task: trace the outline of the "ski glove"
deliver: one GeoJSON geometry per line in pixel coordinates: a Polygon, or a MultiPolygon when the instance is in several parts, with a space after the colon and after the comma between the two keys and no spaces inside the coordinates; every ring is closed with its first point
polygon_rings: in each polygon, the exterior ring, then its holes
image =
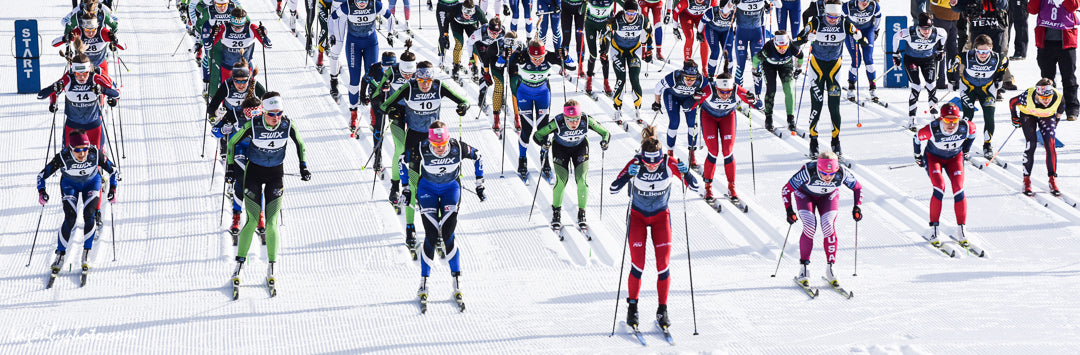
{"type": "Polygon", "coordinates": [[[463,103],[459,103],[457,107],[456,112],[459,116],[465,116],[468,110],[469,105],[467,103],[461,102],[463,103]]]}
{"type": "Polygon", "coordinates": [[[476,181],[476,187],[475,185],[476,193],[481,202],[485,201],[486,199],[485,192],[484,194],[485,188],[483,185],[484,179],[479,177],[476,181]]]}
{"type": "Polygon", "coordinates": [[[852,211],[853,219],[856,221],[860,221],[863,217],[860,206],[856,205],[857,206],[854,206],[852,211]]]}
{"type": "Polygon", "coordinates": [[[894,66],[900,66],[902,63],[902,56],[898,54],[896,54],[892,56],[892,58],[894,66]]]}
{"type": "Polygon", "coordinates": [[[107,194],[107,198],[108,202],[112,204],[116,203],[116,186],[111,186],[107,194]]]}
{"type": "Polygon", "coordinates": [[[693,99],[694,101],[698,101],[702,99],[704,97],[704,93],[701,89],[697,89],[693,94],[693,99]]]}
{"type": "Polygon", "coordinates": [[[761,78],[763,74],[763,72],[760,66],[759,66],[752,71],[752,75],[756,78],[761,78]]]}
{"type": "MultiPolygon", "coordinates": [[[[1021,126],[1021,122],[1019,117],[1012,117],[1011,120],[1013,126],[1017,128],[1018,128],[1021,126]]],[[[53,107],[56,105],[50,107],[51,112],[53,107]]]]}
{"type": "Polygon", "coordinates": [[[862,39],[863,37],[861,31],[857,30],[856,31],[852,36],[852,39],[856,41],[858,41],[862,39]]]}
{"type": "Polygon", "coordinates": [[[309,170],[307,168],[306,162],[300,162],[300,166],[299,166],[301,178],[302,181],[310,181],[311,179],[311,174],[309,170]]]}
{"type": "Polygon", "coordinates": [[[627,171],[627,173],[631,176],[636,176],[638,173],[640,169],[640,165],[635,163],[635,164],[630,165],[627,171]]]}
{"type": "Polygon", "coordinates": [[[672,19],[672,12],[671,10],[667,10],[665,15],[663,19],[663,22],[665,25],[670,24],[670,23],[672,19]]]}
{"type": "Polygon", "coordinates": [[[688,172],[688,167],[685,162],[681,161],[678,161],[677,166],[678,169],[680,173],[685,174],[688,172]]]}
{"type": "Polygon", "coordinates": [[[926,164],[924,160],[922,159],[924,158],[923,155],[919,154],[917,154],[914,156],[916,165],[917,165],[924,168],[926,164]]]}
{"type": "Polygon", "coordinates": [[[705,37],[703,32],[698,32],[696,35],[696,39],[701,42],[705,42],[705,37]]]}
{"type": "Polygon", "coordinates": [[[609,145],[609,141],[607,140],[601,140],[600,145],[602,150],[605,151],[608,149],[609,145]]]}
{"type": "Polygon", "coordinates": [[[796,68],[793,73],[793,78],[791,79],[796,80],[803,72],[804,71],[800,68],[796,68]]]}
{"type": "Polygon", "coordinates": [[[50,103],[49,108],[49,112],[52,113],[56,113],[58,110],[57,104],[55,103],[50,103]]]}
{"type": "Polygon", "coordinates": [[[658,102],[654,102],[651,106],[652,110],[658,112],[661,110],[661,104],[658,102]]]}
{"type": "Polygon", "coordinates": [[[359,98],[362,105],[366,106],[370,104],[370,99],[366,93],[361,93],[359,98]]]}
{"type": "Polygon", "coordinates": [[[806,41],[808,42],[812,42],[816,41],[816,33],[812,32],[806,35],[806,41]]]}
{"type": "Polygon", "coordinates": [[[511,16],[511,9],[509,5],[505,4],[503,4],[503,15],[506,16],[511,16]]]}
{"type": "Polygon", "coordinates": [[[229,164],[226,169],[225,182],[230,184],[235,182],[237,177],[237,172],[235,168],[235,164],[229,164]]]}
{"type": "Polygon", "coordinates": [[[43,206],[48,202],[49,198],[49,196],[44,188],[38,190],[39,194],[39,203],[43,206]]]}
{"type": "Polygon", "coordinates": [[[118,103],[118,99],[114,98],[111,98],[107,99],[107,104],[111,107],[116,107],[118,103]]]}
{"type": "Polygon", "coordinates": [[[653,59],[653,57],[652,48],[647,48],[644,52],[642,57],[645,62],[647,63],[651,63],[653,59]]]}
{"type": "Polygon", "coordinates": [[[798,219],[797,215],[793,209],[789,206],[787,208],[786,206],[787,222],[790,224],[794,224],[798,219]]]}

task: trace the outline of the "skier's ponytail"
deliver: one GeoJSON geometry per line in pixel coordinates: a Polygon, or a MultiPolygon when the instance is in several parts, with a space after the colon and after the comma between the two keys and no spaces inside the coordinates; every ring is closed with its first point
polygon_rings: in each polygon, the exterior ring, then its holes
{"type": "Polygon", "coordinates": [[[642,131],[641,152],[653,152],[660,151],[660,144],[656,136],[656,127],[653,125],[647,125],[642,131]]]}

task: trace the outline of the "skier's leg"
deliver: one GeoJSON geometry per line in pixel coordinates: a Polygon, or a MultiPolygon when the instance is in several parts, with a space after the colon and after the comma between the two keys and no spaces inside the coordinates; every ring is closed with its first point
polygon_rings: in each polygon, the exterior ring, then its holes
{"type": "Polygon", "coordinates": [[[649,218],[652,222],[651,224],[652,236],[657,272],[657,282],[658,304],[666,306],[671,282],[669,268],[671,248],[671,232],[670,215],[668,210],[664,210],[656,215],[649,218]]]}
{"type": "Polygon", "coordinates": [[[265,199],[265,219],[267,255],[270,262],[276,262],[278,242],[278,229],[283,193],[283,183],[282,178],[284,173],[282,164],[276,167],[268,169],[268,180],[263,189],[263,196],[265,199]]]}
{"type": "Polygon", "coordinates": [[[57,251],[64,253],[69,245],[72,231],[74,229],[78,216],[78,207],[79,195],[74,186],[67,182],[61,182],[61,189],[63,193],[62,203],[64,214],[64,220],[61,226],[57,241],[57,251]]]}
{"type": "Polygon", "coordinates": [[[703,179],[706,184],[711,184],[714,177],[717,154],[720,153],[718,140],[722,138],[722,134],[720,131],[718,119],[707,112],[704,109],[701,114],[701,128],[704,140],[708,153],[704,166],[703,175],[703,179]]]}
{"type": "Polygon", "coordinates": [[[826,84],[828,91],[828,104],[830,111],[831,121],[833,126],[832,133],[832,138],[838,138],[841,125],[841,118],[839,104],[841,93],[841,88],[837,78],[841,66],[841,62],[839,59],[832,62],[829,68],[826,84]]]}
{"type": "Polygon", "coordinates": [[[573,148],[567,148],[557,143],[552,145],[552,157],[556,179],[552,195],[552,205],[556,210],[562,206],[564,191],[568,179],[570,159],[571,159],[570,152],[573,148]]]}
{"type": "MultiPolygon", "coordinates": [[[[1023,132],[1025,139],[1024,158],[1022,162],[1024,176],[1030,176],[1032,171],[1034,154],[1038,144],[1037,140],[1038,128],[1038,120],[1031,116],[1025,116],[1021,118],[1021,129],[1023,132]]],[[[1046,143],[1044,139],[1044,144],[1046,143]]]]}
{"type": "MultiPolygon", "coordinates": [[[[427,134],[416,131],[408,130],[406,137],[406,161],[411,163],[412,160],[419,159],[419,144],[426,139],[427,134]]],[[[419,179],[419,172],[407,168],[408,180],[408,184],[410,188],[410,195],[406,201],[416,201],[417,191],[417,183],[419,179]]],[[[412,204],[408,204],[406,210],[406,224],[413,224],[415,217],[415,211],[412,204]]]]}
{"type": "Polygon", "coordinates": [[[964,161],[962,155],[958,155],[943,163],[945,170],[949,177],[953,193],[954,207],[954,211],[957,225],[966,225],[967,206],[967,202],[965,198],[964,187],[964,161]]]}
{"type": "Polygon", "coordinates": [[[683,16],[680,16],[679,25],[683,34],[684,42],[683,50],[684,54],[683,56],[684,60],[693,59],[693,47],[695,43],[696,35],[696,31],[694,22],[690,15],[683,16]]]}
{"type": "Polygon", "coordinates": [[[240,233],[237,256],[238,261],[245,260],[255,231],[262,212],[262,207],[260,203],[263,197],[263,191],[262,187],[264,183],[263,175],[267,173],[267,169],[259,167],[256,165],[249,165],[248,170],[245,174],[245,189],[244,208],[247,214],[247,219],[240,233]]]}
{"type": "Polygon", "coordinates": [[[348,92],[350,108],[356,108],[359,101],[359,85],[363,72],[362,61],[361,57],[363,49],[360,45],[360,41],[349,36],[346,45],[346,56],[351,59],[348,61],[349,81],[348,92]]]}
{"type": "Polygon", "coordinates": [[[646,247],[645,244],[647,237],[647,227],[644,216],[636,210],[631,209],[629,214],[627,232],[632,266],[628,276],[628,298],[635,300],[639,298],[639,294],[642,274],[644,268],[646,247]]]}
{"type": "Polygon", "coordinates": [[[721,137],[721,150],[724,157],[724,165],[725,173],[729,186],[734,184],[735,180],[735,173],[736,167],[734,159],[733,148],[736,136],[736,120],[734,111],[727,116],[720,119],[718,123],[721,137]]]}
{"type": "Polygon", "coordinates": [[[84,240],[83,249],[92,249],[97,229],[96,217],[99,212],[99,207],[101,183],[100,178],[93,183],[86,186],[86,190],[81,192],[80,194],[84,202],[83,211],[83,232],[84,240]]]}
{"type": "Polygon", "coordinates": [[[917,105],[922,88],[922,83],[919,76],[918,66],[911,61],[915,60],[910,57],[904,56],[904,68],[907,73],[909,80],[909,87],[910,91],[909,102],[909,117],[915,117],[917,112],[917,105]]]}
{"type": "Polygon", "coordinates": [[[418,203],[421,210],[421,218],[425,233],[421,263],[421,276],[426,277],[430,276],[430,265],[435,263],[435,252],[439,235],[439,215],[440,207],[438,202],[439,198],[430,188],[428,183],[424,182],[417,189],[423,189],[419,195],[418,203]]]}
{"type": "MultiPolygon", "coordinates": [[[[815,58],[811,58],[810,67],[813,73],[811,88],[811,107],[809,131],[810,138],[815,140],[819,133],[816,128],[819,121],[824,99],[823,95],[824,87],[826,81],[825,74],[822,73],[822,69],[819,65],[819,61],[815,58]]],[[[809,76],[811,73],[807,73],[809,76]]]]}
{"type": "Polygon", "coordinates": [[[627,66],[630,59],[629,57],[619,54],[618,49],[612,46],[612,52],[614,59],[613,67],[616,76],[615,81],[615,87],[613,93],[612,100],[615,106],[621,107],[623,103],[621,96],[623,92],[626,81],[627,66]]]}
{"type": "Polygon", "coordinates": [[[722,53],[722,46],[721,42],[724,38],[719,38],[718,31],[712,31],[706,30],[705,35],[705,42],[707,43],[709,51],[709,55],[707,63],[707,72],[710,78],[716,75],[716,69],[719,64],[720,57],[722,53]]]}
{"type": "Polygon", "coordinates": [[[830,198],[826,196],[817,198],[817,205],[821,223],[823,239],[823,246],[825,251],[827,263],[832,264],[836,262],[836,254],[838,242],[835,227],[836,218],[838,217],[839,198],[830,198]]]}
{"type": "Polygon", "coordinates": [[[681,122],[680,111],[681,111],[679,102],[674,98],[670,89],[664,91],[662,98],[663,106],[666,110],[669,121],[666,143],[668,150],[673,150],[677,139],[678,130],[681,122]]]}
{"type": "MultiPolygon", "coordinates": [[[[923,159],[926,163],[926,167],[932,186],[933,190],[930,203],[930,216],[929,223],[934,224],[939,223],[940,213],[942,209],[942,203],[944,191],[944,180],[942,175],[943,161],[932,154],[926,154],[923,159]]],[[[956,191],[954,186],[954,192],[956,191]]]]}
{"type": "Polygon", "coordinates": [[[634,104],[635,108],[641,108],[643,92],[640,82],[641,66],[641,60],[639,56],[633,56],[629,61],[629,79],[632,90],[635,96],[634,104]]]}
{"type": "Polygon", "coordinates": [[[810,197],[804,195],[799,191],[794,192],[795,198],[795,208],[798,214],[798,218],[802,220],[803,228],[800,240],[800,260],[805,260],[809,262],[813,246],[813,239],[816,232],[817,217],[814,212],[814,200],[810,197]]]}
{"type": "Polygon", "coordinates": [[[449,186],[444,188],[438,192],[440,212],[441,234],[445,249],[445,254],[448,259],[448,264],[452,273],[460,273],[461,269],[460,266],[461,252],[456,246],[456,241],[455,234],[461,190],[460,186],[449,186]]]}
{"type": "Polygon", "coordinates": [[[575,184],[576,182],[578,205],[579,209],[586,209],[588,198],[588,192],[587,177],[589,166],[589,145],[582,144],[574,149],[570,158],[574,166],[575,184]]]}
{"type": "MultiPolygon", "coordinates": [[[[1049,177],[1057,177],[1056,168],[1057,159],[1056,158],[1056,127],[1058,123],[1058,119],[1054,117],[1049,117],[1037,120],[1041,134],[1042,134],[1044,143],[1044,148],[1046,155],[1046,166],[1049,177]]],[[[1030,157],[1028,161],[1032,160],[1030,157]]]]}
{"type": "MultiPolygon", "coordinates": [[[[765,81],[764,107],[763,112],[767,118],[771,118],[773,113],[775,101],[776,87],[777,77],[779,76],[777,66],[772,65],[765,62],[760,63],[765,81]]],[[[789,94],[786,90],[784,94],[788,95],[789,94]]],[[[790,90],[790,85],[786,89],[790,90]]],[[[787,104],[787,106],[791,106],[791,104],[787,104]]]]}
{"type": "Polygon", "coordinates": [[[990,142],[995,131],[995,119],[994,117],[996,109],[995,105],[996,103],[996,96],[985,92],[978,99],[983,110],[985,139],[984,142],[988,143],[990,142]]]}
{"type": "Polygon", "coordinates": [[[390,117],[391,119],[390,129],[394,143],[394,152],[391,158],[392,165],[391,184],[397,186],[400,182],[401,171],[400,170],[400,164],[396,163],[405,152],[405,146],[406,130],[403,125],[403,120],[400,118],[390,117]]]}

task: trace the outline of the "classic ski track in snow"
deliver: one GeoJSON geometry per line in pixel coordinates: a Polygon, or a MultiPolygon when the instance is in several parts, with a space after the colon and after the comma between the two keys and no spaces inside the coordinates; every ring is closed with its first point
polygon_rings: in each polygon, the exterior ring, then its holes
{"type": "MultiPolygon", "coordinates": [[[[517,136],[508,128],[505,147],[490,131],[491,119],[472,108],[462,121],[461,136],[484,153],[488,201],[463,191],[458,237],[462,253],[465,314],[455,308],[446,262],[433,264],[428,314],[420,316],[415,305],[419,268],[403,247],[403,221],[386,202],[388,180],[375,183],[373,198],[370,170],[359,170],[373,148],[368,127],[356,143],[347,137],[347,94],[336,108],[328,95],[327,75],[314,72],[313,60],[301,68],[304,36],[293,40],[273,12],[273,1],[244,1],[255,24],[262,20],[275,44],[268,59],[269,89],[283,92],[287,110],[306,141],[313,180],[299,182],[294,150],[288,151],[277,279],[280,295],[270,300],[265,288],[266,252],[255,237],[243,274],[239,301],[232,301],[228,281],[235,253],[226,230],[230,216],[219,217],[223,169],[219,165],[211,179],[215,139],[207,139],[204,158],[199,158],[204,114],[200,78],[191,53],[171,54],[182,36],[184,50],[191,47],[173,8],[166,11],[160,2],[120,2],[120,40],[127,43],[121,105],[127,159],[119,159],[123,176],[115,209],[117,261],[112,262],[111,214],[107,206],[87,287],[78,288],[78,256],[71,254],[53,289],[43,290],[62,214],[56,176],[47,182],[52,201],[45,207],[32,265],[25,268],[39,208],[32,200],[51,122],[46,103],[27,95],[0,94],[9,152],[3,158],[8,206],[0,207],[0,307],[12,321],[0,325],[0,353],[54,353],[79,349],[110,353],[235,351],[429,353],[493,352],[626,353],[668,349],[657,331],[645,331],[648,349],[626,336],[609,337],[616,286],[621,289],[617,320],[625,320],[626,271],[619,275],[625,231],[626,194],[608,195],[607,187],[638,146],[640,127],[631,122],[629,133],[610,123],[611,100],[601,94],[595,103],[558,75],[551,78],[553,114],[562,106],[562,85],[612,132],[611,146],[602,162],[597,135],[592,134],[588,222],[596,237],[590,243],[577,232],[574,187],[568,185],[562,212],[569,236],[561,243],[549,229],[551,186],[539,178],[538,148],[530,147],[530,168],[540,189],[531,221],[527,216],[535,185],[525,186],[516,175],[517,136]],[[505,178],[499,178],[501,150],[507,154],[505,178]]],[[[757,194],[751,184],[749,135],[744,115],[738,118],[735,157],[738,164],[737,189],[751,212],[736,212],[727,201],[721,214],[702,204],[700,194],[689,194],[685,204],[689,227],[683,224],[683,192],[675,185],[671,201],[672,243],[670,313],[677,351],[719,351],[737,353],[1065,353],[1079,345],[1075,315],[1080,309],[1068,296],[1079,292],[1077,263],[1078,211],[1046,193],[1041,147],[1036,153],[1033,200],[1019,194],[1023,136],[1018,131],[999,156],[1010,168],[967,169],[968,236],[990,256],[945,258],[916,235],[925,232],[931,186],[923,168],[886,169],[911,160],[911,133],[901,130],[908,89],[879,89],[892,110],[867,105],[861,112],[863,128],[854,128],[855,105],[842,101],[844,151],[857,162],[853,169],[864,185],[864,220],[859,223],[859,277],[848,276],[854,262],[854,222],[850,219],[851,193],[843,190],[837,224],[839,243],[837,273],[842,285],[860,296],[847,301],[833,293],[808,301],[788,279],[796,273],[800,226],[793,227],[777,278],[768,277],[787,229],[777,191],[805,160],[806,140],[785,136],[781,145],[762,129],[762,115],[753,112],[757,194]],[[693,336],[684,227],[688,227],[693,268],[698,336],[693,336]]],[[[70,10],[67,2],[12,7],[0,26],[0,35],[12,36],[12,19],[37,18],[44,41],[60,36],[59,19],[70,10]]],[[[1077,123],[1062,121],[1057,133],[1067,145],[1059,150],[1059,187],[1071,197],[1080,187],[1075,168],[1077,123]]],[[[412,21],[419,60],[436,60],[434,15],[418,2],[412,21]]],[[[639,312],[643,324],[654,320],[656,274],[652,251],[647,251],[639,312]]],[[[63,67],[55,49],[42,44],[42,85],[55,81],[63,67]]],[[[644,65],[645,121],[654,83],[676,66],[644,65]]],[[[1033,48],[1027,61],[1012,63],[1021,89],[1032,84],[1036,73],[1033,48]]],[[[1010,130],[1006,102],[998,104],[996,150],[1010,130]]],[[[811,281],[824,274],[820,235],[815,237],[811,281]]],[[[943,234],[953,234],[952,200],[946,195],[942,217],[943,234]]],[[[0,60],[0,82],[14,83],[14,67],[0,60]]],[[[676,155],[686,160],[686,123],[681,124],[676,155]]],[[[456,114],[447,106],[442,119],[457,133],[456,114]]],[[[907,14],[907,6],[886,3],[885,14],[907,14]]],[[[672,63],[681,63],[681,42],[667,53],[672,63]]],[[[717,167],[715,193],[724,193],[722,166],[717,167]]],[[[466,80],[464,91],[474,105],[477,87],[466,80]]],[[[471,167],[464,168],[463,187],[472,189],[471,167]]],[[[809,98],[804,99],[800,128],[806,127],[809,98]]],[[[107,130],[117,139],[120,131],[106,115],[107,130]]],[[[254,63],[263,71],[262,49],[256,49],[254,63]]],[[[347,92],[347,70],[343,68],[341,92],[347,92]]],[[[662,136],[667,119],[656,119],[662,136]]],[[[386,163],[393,145],[383,147],[386,163]]],[[[825,111],[820,127],[830,126],[825,111]]],[[[83,240],[77,231],[72,246],[83,240]]]]}

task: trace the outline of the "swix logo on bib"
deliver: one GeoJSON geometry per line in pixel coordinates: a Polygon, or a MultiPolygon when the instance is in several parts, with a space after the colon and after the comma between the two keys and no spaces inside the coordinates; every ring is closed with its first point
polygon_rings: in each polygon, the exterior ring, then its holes
{"type": "Polygon", "coordinates": [[[666,208],[670,194],[671,174],[664,158],[665,162],[661,164],[655,172],[651,172],[645,167],[640,168],[639,173],[631,181],[634,187],[634,191],[633,204],[636,209],[648,212],[658,211],[666,208]]]}
{"type": "Polygon", "coordinates": [[[85,48],[85,52],[90,58],[92,63],[99,65],[104,61],[107,47],[107,42],[101,38],[101,34],[99,30],[94,37],[88,38],[84,36],[82,38],[85,48]]]}
{"type": "Polygon", "coordinates": [[[935,27],[927,38],[922,38],[920,34],[916,33],[919,31],[917,27],[912,27],[909,36],[907,45],[909,46],[911,50],[920,52],[925,51],[929,51],[933,49],[939,40],[938,37],[938,32],[935,27]]]}
{"type": "Polygon", "coordinates": [[[857,26],[862,26],[870,24],[873,19],[876,12],[876,5],[874,2],[870,2],[866,8],[860,10],[858,6],[858,1],[852,1],[847,4],[847,15],[850,21],[857,26]]]}
{"type": "Polygon", "coordinates": [[[92,83],[93,76],[88,80],[86,84],[80,84],[74,79],[69,83],[65,93],[65,97],[69,103],[75,107],[87,107],[93,105],[97,105],[98,95],[93,93],[91,90],[93,82],[92,83]]]}
{"type": "Polygon", "coordinates": [[[252,125],[253,132],[252,144],[257,147],[264,150],[276,150],[284,148],[287,145],[289,136],[288,135],[289,128],[287,123],[283,120],[275,129],[271,130],[265,126],[261,119],[258,123],[252,125]]]}
{"type": "Polygon", "coordinates": [[[526,59],[525,65],[523,65],[519,74],[523,82],[530,87],[539,87],[547,83],[547,79],[549,76],[549,70],[551,69],[551,65],[545,61],[538,65],[533,64],[530,59],[526,59]]]}
{"type": "MultiPolygon", "coordinates": [[[[690,4],[685,11],[691,15],[698,16],[702,15],[711,7],[707,1],[702,1],[702,3],[697,3],[697,0],[689,0],[690,4]]],[[[749,0],[752,1],[759,1],[763,2],[763,0],[749,0]]]]}
{"type": "Polygon", "coordinates": [[[84,182],[88,180],[97,173],[99,154],[95,147],[91,147],[87,154],[85,161],[80,162],[73,158],[73,153],[69,150],[65,149],[61,155],[63,165],[62,170],[65,179],[70,179],[76,182],[84,182]]]}
{"type": "Polygon", "coordinates": [[[712,115],[716,117],[721,117],[726,116],[732,112],[736,107],[738,103],[737,95],[734,91],[729,95],[727,99],[723,99],[714,91],[705,102],[705,109],[712,115]]]}
{"type": "MultiPolygon", "coordinates": [[[[933,121],[930,125],[930,135],[929,139],[930,144],[926,151],[937,156],[946,158],[954,156],[962,151],[964,142],[970,137],[974,136],[967,121],[961,120],[956,131],[951,134],[945,133],[941,126],[941,121],[933,121]]],[[[926,139],[926,132],[921,130],[919,138],[926,139]]]]}
{"type": "Polygon", "coordinates": [[[354,1],[348,1],[347,4],[349,10],[347,18],[348,20],[348,29],[349,35],[360,37],[374,36],[376,29],[376,14],[378,11],[377,7],[381,7],[381,2],[370,2],[366,8],[362,9],[358,8],[354,1]]]}

